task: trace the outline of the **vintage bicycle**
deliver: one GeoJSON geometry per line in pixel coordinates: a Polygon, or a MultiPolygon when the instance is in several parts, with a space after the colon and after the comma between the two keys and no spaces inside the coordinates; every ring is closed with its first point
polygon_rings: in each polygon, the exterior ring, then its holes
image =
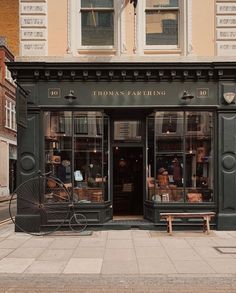
{"type": "MultiPolygon", "coordinates": [[[[9,203],[9,211],[10,217],[17,231],[21,231],[29,234],[39,236],[49,234],[59,230],[69,228],[74,231],[81,232],[85,230],[87,226],[87,219],[84,214],[76,211],[73,196],[68,188],[60,179],[56,177],[50,172],[43,174],[39,170],[36,175],[20,184],[12,194],[9,203]],[[40,217],[40,224],[39,231],[30,231],[30,229],[26,229],[24,224],[19,221],[15,221],[16,207],[20,212],[22,214],[32,214],[40,217]],[[16,198],[17,200],[17,208],[16,205],[16,198]]],[[[76,207],[83,201],[77,201],[76,207]]]]}

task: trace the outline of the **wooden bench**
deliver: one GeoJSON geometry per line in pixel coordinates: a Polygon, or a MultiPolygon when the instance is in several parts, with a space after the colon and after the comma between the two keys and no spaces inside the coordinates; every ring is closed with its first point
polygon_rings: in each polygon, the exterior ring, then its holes
{"type": "Polygon", "coordinates": [[[205,212],[193,213],[195,212],[186,213],[182,212],[178,213],[174,212],[169,212],[171,213],[160,213],[160,219],[165,219],[167,222],[167,231],[171,236],[172,232],[172,220],[176,218],[202,218],[203,220],[203,231],[208,233],[207,234],[211,233],[210,232],[210,222],[211,218],[215,216],[215,212],[205,212]]]}

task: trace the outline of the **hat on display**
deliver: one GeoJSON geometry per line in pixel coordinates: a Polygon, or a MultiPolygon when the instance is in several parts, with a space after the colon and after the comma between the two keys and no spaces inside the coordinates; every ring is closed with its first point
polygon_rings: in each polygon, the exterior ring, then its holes
{"type": "Polygon", "coordinates": [[[161,167],[158,171],[160,175],[161,174],[165,172],[166,170],[166,169],[162,167],[162,169],[161,167]]]}

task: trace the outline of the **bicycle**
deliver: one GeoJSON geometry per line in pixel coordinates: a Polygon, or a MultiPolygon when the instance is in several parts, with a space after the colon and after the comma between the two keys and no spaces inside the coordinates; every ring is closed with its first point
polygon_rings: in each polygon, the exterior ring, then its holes
{"type": "Polygon", "coordinates": [[[9,211],[10,217],[17,230],[36,236],[40,236],[52,233],[59,230],[63,227],[67,226],[74,231],[81,232],[85,230],[87,226],[87,220],[84,215],[75,211],[73,199],[68,189],[62,181],[50,172],[43,174],[39,170],[36,176],[33,177],[20,184],[12,194],[9,203],[9,211]],[[17,196],[17,207],[19,210],[21,215],[28,214],[38,215],[40,219],[40,223],[38,231],[31,231],[27,228],[19,221],[15,221],[14,212],[14,201],[17,196]],[[51,230],[44,230],[47,226],[51,230]]]}

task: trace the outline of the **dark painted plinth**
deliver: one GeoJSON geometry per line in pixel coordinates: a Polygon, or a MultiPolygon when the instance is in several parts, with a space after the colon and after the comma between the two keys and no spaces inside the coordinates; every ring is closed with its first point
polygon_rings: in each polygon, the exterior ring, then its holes
{"type": "Polygon", "coordinates": [[[15,232],[36,232],[34,233],[40,232],[41,219],[40,215],[16,215],[15,220],[15,232]]]}
{"type": "Polygon", "coordinates": [[[217,230],[236,230],[236,213],[219,213],[217,219],[217,230]]]}

